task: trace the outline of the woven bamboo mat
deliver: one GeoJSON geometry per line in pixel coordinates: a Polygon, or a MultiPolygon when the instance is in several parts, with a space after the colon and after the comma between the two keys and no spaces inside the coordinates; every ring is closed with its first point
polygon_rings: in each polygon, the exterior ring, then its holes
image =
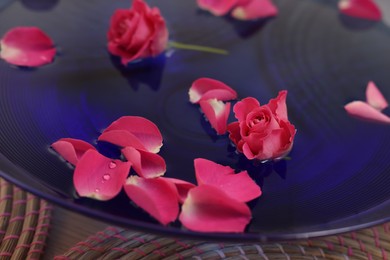
{"type": "Polygon", "coordinates": [[[165,238],[153,235],[135,232],[115,227],[109,227],[77,244],[62,255],[56,257],[57,260],[72,259],[141,259],[146,260],[163,259],[167,260],[182,259],[267,259],[271,260],[286,259],[298,260],[313,259],[374,259],[388,259],[390,255],[390,225],[387,224],[347,234],[309,240],[280,243],[250,244],[223,244],[165,238]]]}
{"type": "Polygon", "coordinates": [[[44,201],[16,187],[0,178],[0,259],[40,259],[43,254],[46,240],[48,233],[50,221],[51,207],[44,201]]]}

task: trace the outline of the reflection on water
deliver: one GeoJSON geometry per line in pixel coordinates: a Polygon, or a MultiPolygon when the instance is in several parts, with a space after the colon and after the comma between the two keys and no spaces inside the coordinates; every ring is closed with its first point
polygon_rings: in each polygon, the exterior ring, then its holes
{"type": "Polygon", "coordinates": [[[225,19],[231,24],[238,35],[242,38],[246,38],[250,37],[255,34],[260,30],[269,22],[275,18],[267,18],[255,20],[245,21],[238,20],[231,17],[226,17],[225,19]]]}
{"type": "Polygon", "coordinates": [[[122,76],[126,78],[129,84],[134,90],[138,90],[141,85],[144,84],[148,85],[151,89],[156,91],[160,88],[161,80],[163,74],[166,61],[166,57],[165,53],[162,54],[153,58],[147,58],[128,64],[127,66],[123,66],[121,62],[119,57],[111,55],[111,61],[115,68],[121,72],[122,76]]]}
{"type": "Polygon", "coordinates": [[[242,171],[246,170],[251,177],[261,188],[265,183],[265,179],[272,174],[277,174],[284,181],[287,177],[287,161],[289,160],[289,156],[280,160],[274,161],[270,161],[262,162],[255,160],[249,160],[241,153],[236,152],[236,148],[232,145],[228,146],[229,157],[233,158],[237,158],[237,163],[232,167],[238,171],[242,171]]]}
{"type": "Polygon", "coordinates": [[[20,1],[23,5],[25,7],[28,9],[35,11],[48,11],[54,8],[60,1],[61,0],[20,0],[20,1]]]}
{"type": "Polygon", "coordinates": [[[353,17],[342,14],[339,14],[339,19],[342,24],[349,29],[356,30],[364,30],[369,29],[376,25],[377,23],[378,22],[374,21],[363,19],[353,17]]]}

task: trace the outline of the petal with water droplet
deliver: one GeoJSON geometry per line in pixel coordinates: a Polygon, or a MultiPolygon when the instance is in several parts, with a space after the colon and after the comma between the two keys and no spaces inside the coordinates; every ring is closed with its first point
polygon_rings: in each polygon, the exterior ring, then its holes
{"type": "Polygon", "coordinates": [[[42,30],[36,27],[15,27],[7,32],[0,41],[0,57],[10,63],[19,66],[38,67],[52,62],[56,52],[53,42],[49,36],[45,34],[42,30]]]}
{"type": "Polygon", "coordinates": [[[362,101],[354,101],[349,103],[344,107],[348,114],[349,114],[360,119],[381,123],[385,123],[389,124],[390,122],[390,117],[387,116],[376,109],[367,103],[366,103],[362,101]]]}
{"type": "Polygon", "coordinates": [[[366,91],[366,97],[367,103],[376,109],[380,111],[381,111],[387,107],[388,107],[388,103],[374,82],[370,81],[367,86],[366,91]]]}
{"type": "Polygon", "coordinates": [[[70,138],[62,138],[52,144],[51,147],[67,161],[73,165],[77,165],[77,163],[85,152],[90,149],[96,150],[95,147],[88,143],[82,140],[70,138]]]}
{"type": "MultiPolygon", "coordinates": [[[[109,126],[104,130],[103,134],[107,133],[113,130],[123,130],[128,132],[135,136],[146,149],[147,151],[155,153],[159,152],[162,145],[162,136],[157,126],[151,121],[145,118],[137,116],[123,116],[115,121],[109,126]]],[[[127,146],[125,145],[121,145],[122,147],[127,146]]]]}
{"type": "Polygon", "coordinates": [[[237,95],[236,91],[222,82],[214,79],[208,78],[200,78],[193,82],[189,90],[189,98],[191,103],[198,103],[202,100],[215,99],[222,101],[226,101],[230,100],[237,99],[237,95]]]}
{"type": "Polygon", "coordinates": [[[372,0],[340,0],[338,4],[339,9],[342,14],[358,18],[370,20],[375,21],[380,21],[382,18],[382,14],[380,9],[376,3],[372,0]]]}
{"type": "Polygon", "coordinates": [[[112,199],[120,192],[125,182],[131,167],[131,162],[123,162],[119,160],[113,160],[102,155],[95,150],[90,149],[83,155],[76,166],[73,178],[75,188],[79,196],[83,197],[87,197],[103,201],[112,199]],[[112,169],[108,166],[111,162],[115,162],[117,166],[112,169]],[[106,178],[109,174],[110,178],[106,178]]]}
{"type": "Polygon", "coordinates": [[[248,206],[243,202],[233,199],[220,189],[209,185],[201,185],[190,190],[187,197],[182,206],[182,210],[179,219],[183,225],[190,230],[202,232],[243,232],[246,226],[249,222],[251,218],[251,212],[248,206]]]}
{"type": "Polygon", "coordinates": [[[164,175],[166,168],[165,160],[160,156],[158,154],[152,153],[146,151],[138,150],[132,147],[125,147],[122,151],[123,154],[128,161],[132,163],[134,169],[139,176],[146,178],[153,178],[158,177],[164,175]]]}
{"type": "Polygon", "coordinates": [[[235,173],[233,169],[228,166],[224,166],[216,163],[212,161],[200,158],[194,160],[195,173],[198,185],[210,185],[218,188],[224,192],[229,196],[239,201],[246,202],[250,201],[262,195],[262,193],[260,188],[253,180],[248,174],[246,170],[239,173],[235,173]]]}
{"type": "Polygon", "coordinates": [[[177,191],[173,184],[161,178],[146,179],[136,176],[130,176],[127,180],[124,186],[124,189],[128,197],[137,205],[148,213],[162,224],[165,225],[177,219],[179,209],[177,191]]]}
{"type": "Polygon", "coordinates": [[[208,100],[201,100],[199,104],[202,111],[207,119],[210,123],[212,127],[217,133],[219,135],[225,134],[227,130],[227,122],[230,112],[231,106],[230,102],[225,103],[216,99],[210,99],[208,100]]]}
{"type": "Polygon", "coordinates": [[[278,10],[271,0],[251,0],[244,4],[240,5],[239,5],[233,9],[232,14],[233,17],[240,20],[251,20],[264,18],[273,17],[277,15],[278,14],[278,10]]]}

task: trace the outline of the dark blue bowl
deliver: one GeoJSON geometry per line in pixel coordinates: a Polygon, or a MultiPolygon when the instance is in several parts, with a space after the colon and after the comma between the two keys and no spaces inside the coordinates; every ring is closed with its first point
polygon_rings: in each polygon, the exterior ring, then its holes
{"type": "Polygon", "coordinates": [[[364,26],[347,26],[340,18],[335,2],[302,0],[298,1],[274,0],[280,11],[276,18],[255,22],[238,22],[228,18],[216,17],[198,10],[195,1],[170,0],[148,1],[152,5],[158,6],[167,21],[171,40],[186,43],[220,48],[230,51],[228,56],[193,51],[175,50],[172,55],[127,68],[122,67],[106,50],[106,34],[112,13],[118,8],[129,8],[129,1],[80,1],[68,0],[56,2],[55,6],[45,12],[33,12],[16,1],[0,11],[0,36],[13,27],[23,25],[38,26],[52,37],[60,51],[54,63],[34,70],[22,70],[0,61],[0,176],[48,200],[66,208],[133,229],[176,236],[205,239],[252,241],[303,238],[333,234],[390,221],[390,126],[364,122],[348,116],[343,107],[348,101],[365,99],[364,93],[368,80],[375,81],[386,97],[390,99],[390,29],[381,23],[364,26]],[[104,202],[75,198],[72,180],[72,170],[49,149],[50,144],[62,137],[78,138],[93,143],[104,128],[122,115],[136,115],[145,117],[156,123],[163,134],[164,145],[160,153],[167,162],[167,176],[179,178],[194,182],[193,158],[203,157],[237,169],[246,169],[263,188],[263,196],[251,203],[254,218],[244,234],[202,234],[182,229],[179,223],[163,227],[141,210],[133,206],[123,193],[112,201],[104,202]],[[255,164],[234,153],[227,136],[216,136],[197,108],[188,101],[188,90],[192,82],[199,77],[211,77],[225,82],[237,91],[240,98],[254,96],[264,105],[281,90],[288,89],[287,103],[290,121],[298,128],[295,143],[290,155],[291,160],[275,163],[255,164]]]}

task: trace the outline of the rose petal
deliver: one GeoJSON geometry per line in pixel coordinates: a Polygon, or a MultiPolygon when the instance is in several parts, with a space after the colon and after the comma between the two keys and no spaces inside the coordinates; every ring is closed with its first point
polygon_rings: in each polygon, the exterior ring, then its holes
{"type": "Polygon", "coordinates": [[[278,10],[271,0],[252,0],[247,3],[243,5],[240,5],[233,9],[232,14],[233,17],[240,20],[251,20],[264,18],[276,16],[278,14],[278,10]]]}
{"type": "Polygon", "coordinates": [[[90,144],[82,140],[75,139],[69,138],[62,138],[52,144],[51,147],[67,161],[73,165],[75,166],[85,152],[90,149],[96,150],[96,148],[90,144]]]}
{"type": "Polygon", "coordinates": [[[0,42],[0,57],[10,63],[19,66],[38,67],[52,62],[54,58],[56,51],[53,43],[49,36],[48,36],[40,29],[36,27],[15,27],[5,34],[0,42]]]}
{"type": "Polygon", "coordinates": [[[114,122],[104,130],[103,134],[104,133],[114,130],[123,130],[127,131],[139,139],[140,143],[141,142],[148,152],[158,153],[162,145],[162,136],[158,128],[154,123],[147,119],[142,117],[134,116],[123,116],[114,122]]]}
{"type": "Polygon", "coordinates": [[[179,198],[179,203],[184,203],[184,201],[187,197],[189,190],[196,187],[196,185],[186,181],[174,178],[161,177],[164,179],[174,184],[177,190],[179,198]]]}
{"type": "Polygon", "coordinates": [[[197,0],[197,3],[200,8],[208,11],[217,16],[221,16],[227,14],[231,9],[237,2],[237,0],[197,0]]]}
{"type": "Polygon", "coordinates": [[[199,158],[194,160],[195,172],[198,185],[210,185],[218,188],[229,196],[239,201],[243,202],[247,202],[252,200],[260,196],[262,192],[260,188],[250,177],[246,170],[239,173],[234,173],[234,170],[227,166],[223,166],[214,162],[205,159],[199,158]]]}
{"type": "Polygon", "coordinates": [[[190,102],[196,104],[194,103],[199,103],[200,100],[217,99],[221,101],[225,101],[232,100],[237,98],[237,93],[231,88],[222,82],[214,79],[208,78],[200,78],[193,82],[193,83],[189,90],[189,94],[190,102]]]}
{"type": "Polygon", "coordinates": [[[199,103],[202,111],[207,119],[210,123],[212,127],[212,128],[216,130],[217,134],[221,135],[226,133],[227,127],[227,122],[230,112],[231,105],[230,103],[226,103],[226,104],[221,101],[219,101],[216,99],[211,99],[207,100],[203,100],[199,103]]]}
{"type": "Polygon", "coordinates": [[[103,141],[108,142],[121,147],[133,147],[139,150],[147,150],[141,142],[136,136],[129,132],[125,130],[112,130],[107,132],[105,131],[98,137],[98,141],[103,141]]]}
{"type": "Polygon", "coordinates": [[[228,123],[227,130],[229,133],[229,137],[232,142],[236,145],[237,149],[239,149],[238,144],[241,139],[240,129],[240,125],[238,121],[234,122],[233,122],[229,124],[228,123]]]}
{"type": "Polygon", "coordinates": [[[253,110],[261,106],[257,99],[251,97],[247,97],[236,103],[233,109],[235,116],[238,120],[239,121],[245,121],[247,114],[251,112],[253,110]]]}
{"type": "Polygon", "coordinates": [[[82,156],[76,166],[73,178],[75,188],[79,196],[93,198],[99,200],[108,200],[114,198],[121,190],[124,182],[125,182],[131,167],[131,162],[123,162],[119,160],[115,160],[105,157],[95,150],[90,149],[82,156]]]}
{"type": "Polygon", "coordinates": [[[161,15],[160,11],[157,7],[153,7],[150,14],[155,22],[154,27],[156,34],[155,32],[153,43],[150,47],[151,48],[151,52],[154,56],[155,55],[164,51],[167,47],[167,45],[169,37],[169,32],[164,19],[161,15]]]}
{"type": "Polygon", "coordinates": [[[277,97],[273,99],[270,100],[268,104],[272,112],[276,115],[278,119],[288,121],[287,105],[286,104],[287,91],[285,90],[281,91],[280,91],[277,97]]]}
{"type": "Polygon", "coordinates": [[[127,195],[132,201],[164,225],[166,225],[176,219],[179,212],[178,199],[177,190],[173,184],[161,178],[147,179],[136,176],[130,176],[125,183],[124,188],[127,195]]]}
{"type": "Polygon", "coordinates": [[[166,168],[165,160],[160,156],[156,154],[152,153],[146,151],[138,150],[132,147],[127,147],[123,149],[122,148],[122,152],[128,161],[132,163],[133,168],[139,176],[146,178],[153,178],[158,177],[164,175],[166,168]]]}
{"type": "Polygon", "coordinates": [[[388,103],[387,101],[382,94],[375,84],[374,82],[370,81],[367,86],[366,93],[366,95],[367,103],[376,109],[380,111],[381,111],[387,107],[388,107],[388,103]]]}
{"type": "Polygon", "coordinates": [[[182,207],[182,211],[179,217],[182,224],[187,228],[194,231],[205,232],[243,232],[246,226],[249,222],[251,218],[251,211],[245,203],[233,199],[218,188],[208,185],[202,185],[190,190],[186,199],[182,207]]]}
{"type": "Polygon", "coordinates": [[[353,101],[344,106],[344,107],[348,114],[349,114],[358,118],[365,120],[382,123],[390,123],[390,118],[374,108],[374,107],[370,106],[369,104],[362,101],[353,101]]]}
{"type": "Polygon", "coordinates": [[[354,17],[359,18],[376,21],[381,21],[382,17],[381,11],[376,3],[372,0],[340,0],[338,5],[339,9],[342,14],[354,17]]]}

